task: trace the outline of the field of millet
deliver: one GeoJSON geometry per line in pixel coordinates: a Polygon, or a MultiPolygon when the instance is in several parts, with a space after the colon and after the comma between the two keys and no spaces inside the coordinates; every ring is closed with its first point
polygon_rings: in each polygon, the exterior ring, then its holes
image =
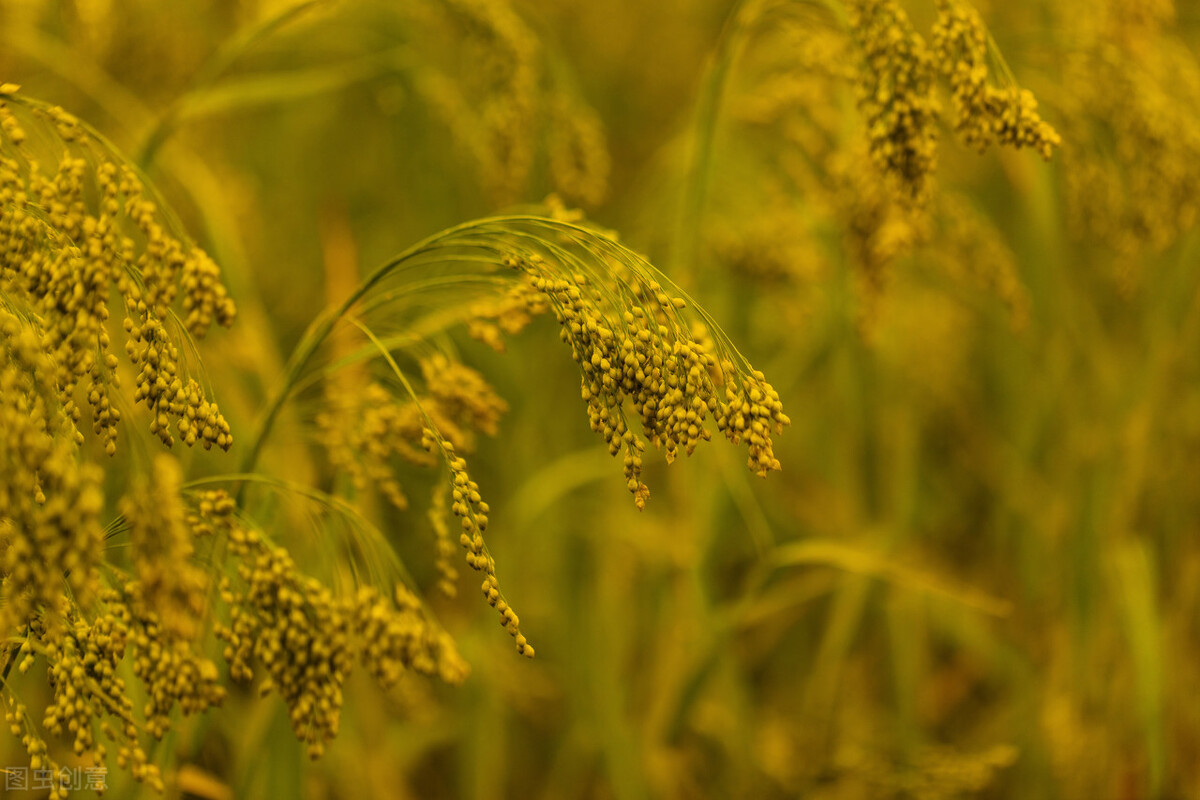
{"type": "Polygon", "coordinates": [[[407,0],[0,0],[0,702],[10,734],[0,735],[3,797],[340,798],[583,798],[587,800],[1044,798],[1122,800],[1200,797],[1200,7],[1171,0],[407,0]]]}

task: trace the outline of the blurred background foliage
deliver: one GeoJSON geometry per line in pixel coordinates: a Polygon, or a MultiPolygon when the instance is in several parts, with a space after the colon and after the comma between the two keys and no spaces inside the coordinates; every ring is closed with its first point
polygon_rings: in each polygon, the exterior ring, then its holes
{"type": "MultiPolygon", "coordinates": [[[[1167,0],[974,1],[989,26],[994,72],[1033,91],[1064,143],[1048,164],[1028,150],[974,152],[944,128],[934,195],[919,214],[885,195],[868,161],[842,4],[816,1],[336,0],[4,0],[0,5],[0,77],[91,122],[154,177],[223,270],[242,313],[232,332],[202,345],[205,364],[234,431],[248,431],[305,325],[375,265],[429,233],[470,218],[557,197],[619,234],[687,288],[779,390],[794,426],[776,445],[785,471],[759,483],[722,447],[655,471],[650,505],[638,514],[580,413],[576,372],[548,320],[536,323],[497,354],[463,335],[454,345],[504,396],[512,409],[472,463],[493,509],[491,546],[538,659],[520,659],[473,591],[426,595],[474,668],[465,686],[449,690],[413,677],[385,700],[352,679],[341,735],[321,761],[306,762],[277,700],[237,693],[186,737],[168,740],[177,797],[464,798],[1180,798],[1200,796],[1200,278],[1196,225],[1200,194],[1200,15],[1195,5],[1167,0]]],[[[406,513],[361,496],[422,587],[437,582],[422,490],[406,513]]],[[[295,414],[264,457],[264,468],[285,479],[330,481],[305,414],[295,414]]],[[[232,469],[218,455],[186,453],[192,476],[232,469]]],[[[936,3],[910,0],[903,6],[927,39],[936,3]]],[[[114,797],[141,790],[111,775],[114,797]]]]}

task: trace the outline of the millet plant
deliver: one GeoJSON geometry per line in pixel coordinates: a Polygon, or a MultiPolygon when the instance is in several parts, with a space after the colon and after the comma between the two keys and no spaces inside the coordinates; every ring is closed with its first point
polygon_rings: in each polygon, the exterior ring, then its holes
{"type": "Polygon", "coordinates": [[[1200,692],[1200,549],[1194,545],[1200,446],[1198,230],[1200,201],[1200,19],[1173,0],[662,0],[224,0],[0,0],[0,691],[12,738],[0,748],[0,774],[37,774],[52,798],[75,791],[80,769],[105,769],[111,793],[199,797],[736,798],[1187,797],[1200,793],[1200,715],[1184,700],[1200,692]]]}

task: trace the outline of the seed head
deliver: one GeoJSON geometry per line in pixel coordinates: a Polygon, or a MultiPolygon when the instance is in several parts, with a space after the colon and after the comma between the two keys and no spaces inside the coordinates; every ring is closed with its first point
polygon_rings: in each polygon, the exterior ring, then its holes
{"type": "Polygon", "coordinates": [[[18,107],[32,120],[38,142],[56,144],[62,154],[56,172],[47,175],[28,151],[25,130],[17,127],[9,99],[0,101],[0,144],[14,156],[0,159],[0,291],[29,307],[41,319],[45,343],[55,364],[55,378],[65,412],[75,424],[82,418],[76,394],[83,393],[92,411],[93,428],[110,454],[115,452],[120,413],[113,405],[112,392],[119,387],[107,324],[112,289],[121,295],[129,337],[125,347],[140,368],[136,398],[149,406],[152,430],[165,444],[171,444],[170,421],[178,420],[184,441],[228,448],[233,442],[216,406],[203,399],[198,385],[179,370],[178,345],[185,333],[171,331],[172,306],[182,288],[186,331],[192,336],[203,337],[212,323],[231,324],[235,311],[212,260],[177,235],[137,174],[84,125],[59,108],[37,104],[18,107]],[[184,414],[188,405],[206,421],[198,427],[184,414]]]}
{"type": "Polygon", "coordinates": [[[42,612],[53,628],[66,616],[66,590],[80,603],[89,602],[99,590],[98,568],[102,560],[103,530],[100,521],[104,498],[101,488],[101,471],[93,465],[80,462],[74,428],[60,401],[54,382],[56,368],[40,334],[28,323],[0,308],[0,469],[5,489],[0,494],[0,575],[4,576],[3,601],[0,605],[0,631],[19,630],[42,612]]]}
{"type": "Polygon", "coordinates": [[[152,609],[159,621],[156,625],[175,639],[192,640],[199,634],[198,623],[205,610],[209,580],[205,571],[192,561],[194,531],[181,493],[182,473],[177,460],[161,453],[154,461],[149,481],[143,481],[121,502],[120,509],[129,528],[135,581],[128,586],[128,593],[147,608],[152,609]]]}
{"type": "Polygon", "coordinates": [[[950,80],[955,111],[955,130],[966,144],[983,152],[993,141],[1016,148],[1031,147],[1047,159],[1061,143],[1058,133],[1037,114],[1037,102],[1029,91],[1014,86],[999,88],[989,83],[987,32],[978,12],[964,0],[937,0],[938,15],[933,30],[932,45],[943,74],[950,80]]]}
{"type": "Polygon", "coordinates": [[[858,107],[865,118],[871,158],[904,199],[922,205],[928,198],[930,181],[936,165],[938,138],[937,120],[938,106],[933,93],[937,66],[921,35],[917,34],[904,11],[894,0],[851,0],[848,5],[852,34],[860,52],[860,70],[858,80],[858,107]]]}
{"type": "Polygon", "coordinates": [[[323,754],[326,745],[338,732],[343,697],[342,688],[356,661],[361,662],[384,688],[392,687],[406,668],[451,682],[461,682],[468,670],[448,636],[429,621],[413,594],[398,586],[393,600],[366,586],[350,597],[337,597],[317,580],[303,575],[287,552],[267,542],[261,534],[236,522],[228,505],[213,503],[215,528],[227,534],[231,552],[238,560],[239,586],[226,580],[221,595],[229,610],[229,623],[216,625],[217,636],[226,643],[225,656],[234,680],[251,681],[257,662],[268,675],[259,691],[278,694],[287,705],[293,730],[313,759],[323,754]]]}

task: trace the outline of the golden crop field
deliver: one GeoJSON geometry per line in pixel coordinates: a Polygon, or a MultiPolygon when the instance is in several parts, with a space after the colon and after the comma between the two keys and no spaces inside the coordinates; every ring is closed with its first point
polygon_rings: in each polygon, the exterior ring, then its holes
{"type": "Polygon", "coordinates": [[[1157,0],[0,0],[0,700],[11,735],[0,735],[3,797],[697,800],[708,798],[1138,800],[1200,798],[1200,6],[1157,0]]]}

